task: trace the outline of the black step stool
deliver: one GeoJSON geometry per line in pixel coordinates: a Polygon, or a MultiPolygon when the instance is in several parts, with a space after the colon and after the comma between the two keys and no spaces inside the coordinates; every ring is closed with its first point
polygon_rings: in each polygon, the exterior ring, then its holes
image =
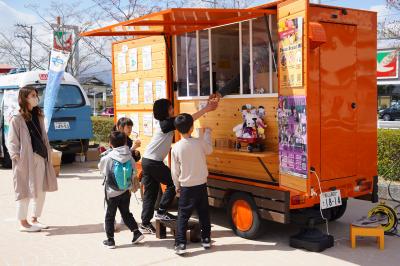
{"type": "MultiPolygon", "coordinates": [[[[159,239],[165,239],[167,235],[166,230],[167,227],[171,229],[171,233],[175,238],[177,226],[177,221],[175,220],[170,221],[160,220],[156,220],[156,237],[159,239]]],[[[190,238],[189,238],[191,242],[198,242],[201,240],[200,235],[200,226],[198,222],[198,221],[193,220],[189,220],[187,228],[187,230],[190,234],[190,238]]]]}

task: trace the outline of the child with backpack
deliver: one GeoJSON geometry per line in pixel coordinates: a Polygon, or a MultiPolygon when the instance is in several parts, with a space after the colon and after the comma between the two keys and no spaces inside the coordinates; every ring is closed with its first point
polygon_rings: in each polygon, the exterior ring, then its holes
{"type": "Polygon", "coordinates": [[[101,172],[105,177],[104,183],[105,185],[105,199],[107,203],[107,207],[105,221],[105,227],[107,238],[108,239],[103,241],[103,245],[109,248],[115,248],[114,233],[114,227],[116,212],[118,208],[124,222],[133,233],[132,244],[135,244],[144,239],[143,234],[138,230],[138,226],[129,208],[131,195],[130,190],[132,187],[133,180],[136,174],[136,167],[135,162],[127,145],[127,138],[125,134],[119,131],[115,131],[110,134],[109,140],[112,150],[106,155],[102,157],[98,166],[101,172]]]}
{"type": "Polygon", "coordinates": [[[211,248],[211,241],[210,236],[211,232],[211,228],[208,205],[207,181],[208,171],[206,160],[206,156],[213,152],[210,129],[206,129],[200,134],[199,138],[192,138],[191,134],[193,131],[193,118],[190,114],[183,113],[176,117],[174,123],[176,128],[182,136],[181,140],[176,143],[172,149],[171,167],[172,177],[177,191],[180,195],[179,199],[177,229],[175,244],[175,250],[176,254],[181,255],[186,252],[186,236],[187,226],[193,210],[197,212],[201,228],[201,245],[206,249],[211,248]]]}

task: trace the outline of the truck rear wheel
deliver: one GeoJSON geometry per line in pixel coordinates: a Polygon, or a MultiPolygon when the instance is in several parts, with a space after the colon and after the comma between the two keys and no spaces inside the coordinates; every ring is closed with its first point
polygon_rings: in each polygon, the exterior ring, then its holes
{"type": "Polygon", "coordinates": [[[254,239],[258,237],[260,233],[262,221],[257,211],[257,207],[253,199],[250,195],[241,192],[237,192],[232,195],[229,201],[228,206],[228,213],[231,226],[232,230],[239,236],[248,239],[254,239]]]}
{"type": "Polygon", "coordinates": [[[343,199],[342,201],[342,205],[328,209],[329,211],[330,209],[330,216],[328,220],[330,221],[334,221],[337,220],[343,216],[346,210],[347,206],[347,200],[343,199]]]}

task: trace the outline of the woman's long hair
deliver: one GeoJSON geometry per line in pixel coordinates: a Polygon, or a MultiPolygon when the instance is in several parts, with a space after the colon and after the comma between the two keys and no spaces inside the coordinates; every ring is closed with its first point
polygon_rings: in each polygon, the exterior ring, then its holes
{"type": "Polygon", "coordinates": [[[25,121],[29,121],[33,118],[32,117],[31,113],[35,113],[39,116],[43,116],[43,112],[39,106],[34,107],[30,113],[29,108],[29,104],[27,99],[28,99],[29,94],[33,91],[35,91],[38,96],[38,91],[35,87],[31,86],[23,86],[19,91],[18,99],[18,103],[20,108],[19,112],[25,120],[25,121]]]}

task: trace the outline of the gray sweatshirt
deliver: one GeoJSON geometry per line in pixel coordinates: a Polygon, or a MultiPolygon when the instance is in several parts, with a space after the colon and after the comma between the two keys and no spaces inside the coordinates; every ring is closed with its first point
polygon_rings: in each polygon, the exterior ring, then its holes
{"type": "Polygon", "coordinates": [[[208,170],[205,156],[211,154],[213,150],[210,131],[206,131],[203,138],[183,138],[174,145],[172,149],[171,167],[172,177],[176,188],[183,187],[190,187],[204,184],[207,182],[208,170]]]}
{"type": "MultiPolygon", "coordinates": [[[[136,174],[136,165],[134,160],[132,157],[131,152],[128,146],[123,146],[116,148],[112,149],[109,153],[102,157],[98,165],[99,169],[101,173],[107,181],[107,173],[111,171],[113,163],[113,159],[121,163],[124,163],[131,160],[132,167],[133,171],[132,176],[132,180],[136,174]]],[[[115,190],[110,187],[106,185],[108,182],[105,182],[106,190],[107,198],[112,198],[121,195],[131,188],[131,186],[126,190],[121,191],[115,190]]],[[[132,182],[133,184],[133,179],[132,182]]]]}

